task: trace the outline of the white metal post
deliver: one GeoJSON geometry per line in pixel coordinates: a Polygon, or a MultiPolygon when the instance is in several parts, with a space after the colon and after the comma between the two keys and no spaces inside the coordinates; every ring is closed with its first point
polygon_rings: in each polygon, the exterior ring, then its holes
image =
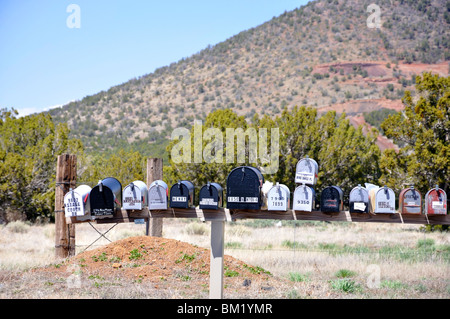
{"type": "Polygon", "coordinates": [[[210,291],[209,293],[210,299],[223,299],[223,269],[224,243],[224,239],[225,221],[221,220],[211,220],[211,245],[210,268],[210,291]]]}

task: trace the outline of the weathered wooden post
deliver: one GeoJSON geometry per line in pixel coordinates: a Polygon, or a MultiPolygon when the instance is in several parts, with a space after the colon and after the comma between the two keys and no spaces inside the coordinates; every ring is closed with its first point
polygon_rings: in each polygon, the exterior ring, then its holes
{"type": "MultiPolygon", "coordinates": [[[[163,180],[163,159],[159,158],[147,158],[147,187],[149,187],[152,182],[156,180],[163,180]]],[[[150,229],[150,236],[158,237],[162,237],[163,218],[149,218],[146,227],[147,227],[146,232],[147,236],[149,233],[149,227],[150,229]]]]}
{"type": "Polygon", "coordinates": [[[66,221],[64,209],[64,196],[70,189],[76,187],[77,165],[77,160],[76,155],[62,154],[57,159],[55,197],[55,258],[64,258],[75,255],[75,224],[67,224],[66,221]]]}

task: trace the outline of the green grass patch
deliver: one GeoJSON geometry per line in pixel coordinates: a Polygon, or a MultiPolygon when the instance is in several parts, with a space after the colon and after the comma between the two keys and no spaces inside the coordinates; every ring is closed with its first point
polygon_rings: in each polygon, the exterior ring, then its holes
{"type": "Polygon", "coordinates": [[[130,251],[130,254],[129,259],[132,260],[136,260],[141,259],[143,258],[143,254],[137,249],[134,249],[130,251]]]}
{"type": "Polygon", "coordinates": [[[360,289],[360,286],[353,280],[351,280],[346,278],[344,279],[338,279],[330,280],[330,284],[332,289],[336,291],[341,291],[347,293],[353,293],[360,289]]]}
{"type": "Polygon", "coordinates": [[[258,274],[258,275],[262,273],[270,275],[272,275],[269,271],[265,270],[261,267],[257,266],[256,267],[250,266],[246,264],[244,264],[243,267],[248,270],[253,274],[258,274]]]}
{"type": "Polygon", "coordinates": [[[193,261],[196,257],[196,255],[195,254],[189,255],[182,252],[179,252],[184,254],[180,257],[180,258],[175,261],[175,263],[180,263],[184,261],[188,262],[189,263],[193,261]]]}
{"type": "Polygon", "coordinates": [[[227,269],[224,274],[225,277],[235,277],[239,276],[239,272],[232,270],[227,269]]]}
{"type": "Polygon", "coordinates": [[[339,278],[347,278],[356,276],[357,274],[356,272],[346,269],[339,269],[335,274],[336,277],[339,278]]]}
{"type": "Polygon", "coordinates": [[[305,249],[308,247],[304,244],[300,243],[296,241],[285,240],[282,242],[282,246],[287,248],[294,249],[305,249]]]}
{"type": "Polygon", "coordinates": [[[238,249],[243,247],[243,244],[239,242],[229,242],[225,243],[225,248],[232,249],[238,249]]]}
{"type": "Polygon", "coordinates": [[[311,275],[307,274],[303,274],[296,272],[290,272],[288,275],[289,280],[293,282],[305,282],[310,280],[309,276],[311,275]]]}
{"type": "Polygon", "coordinates": [[[380,287],[382,288],[386,288],[396,290],[401,289],[405,289],[410,287],[408,285],[401,282],[402,281],[388,280],[383,280],[382,282],[381,280],[380,287]]]}

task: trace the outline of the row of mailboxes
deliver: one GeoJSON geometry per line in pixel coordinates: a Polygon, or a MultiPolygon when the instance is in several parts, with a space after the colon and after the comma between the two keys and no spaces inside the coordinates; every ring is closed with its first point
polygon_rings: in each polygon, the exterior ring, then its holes
{"type": "MultiPolygon", "coordinates": [[[[150,210],[164,210],[168,208],[189,208],[194,205],[195,187],[190,181],[180,181],[176,183],[169,189],[166,183],[161,180],[154,181],[148,189],[145,183],[141,181],[136,181],[126,186],[122,193],[120,181],[110,177],[102,180],[92,189],[86,185],[82,185],[66,194],[64,199],[66,216],[83,216],[89,214],[96,217],[111,217],[116,209],[140,210],[147,206],[150,210]]],[[[242,166],[231,171],[227,178],[227,208],[256,210],[265,209],[272,211],[285,211],[291,208],[291,194],[289,188],[285,185],[276,183],[264,194],[262,190],[264,178],[260,171],[254,167],[242,166]]],[[[350,191],[348,204],[350,213],[361,213],[392,214],[396,212],[395,207],[396,199],[394,191],[388,187],[363,187],[359,185],[350,191]]],[[[425,205],[422,205],[422,196],[415,188],[411,187],[402,191],[399,196],[399,208],[401,213],[419,214],[423,212],[427,214],[447,214],[447,197],[445,192],[437,187],[430,190],[425,197],[425,205]]],[[[218,183],[208,183],[201,188],[199,194],[199,209],[217,209],[223,206],[223,188],[218,183]]],[[[292,206],[292,210],[310,212],[315,209],[316,201],[316,193],[312,186],[303,183],[294,189],[292,206]]],[[[337,186],[328,186],[323,189],[320,195],[320,210],[324,212],[341,212],[344,208],[343,190],[337,186]]]]}

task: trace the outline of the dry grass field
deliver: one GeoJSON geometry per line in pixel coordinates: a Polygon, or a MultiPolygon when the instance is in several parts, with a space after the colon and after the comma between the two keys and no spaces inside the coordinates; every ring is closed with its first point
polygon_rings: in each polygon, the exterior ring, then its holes
{"type": "MultiPolygon", "coordinates": [[[[302,298],[325,299],[351,298],[426,299],[450,299],[450,234],[446,232],[425,232],[422,226],[373,223],[284,222],[256,220],[243,220],[233,223],[227,223],[225,237],[225,263],[224,298],[302,298]]],[[[30,226],[21,222],[0,226],[0,299],[47,298],[208,298],[209,276],[209,252],[210,224],[188,219],[180,220],[165,219],[164,223],[163,240],[150,242],[151,238],[142,237],[145,233],[145,225],[119,224],[106,234],[112,243],[102,238],[85,251],[88,245],[98,238],[98,233],[88,224],[76,225],[76,256],[65,260],[54,260],[54,224],[30,226]],[[178,247],[173,257],[168,253],[169,247],[178,247]],[[101,264],[103,256],[103,270],[94,271],[93,267],[101,264]],[[140,261],[132,260],[134,253],[141,257],[140,261]],[[119,251],[123,252],[120,258],[112,254],[119,251]],[[133,249],[132,243],[141,243],[133,249]],[[125,274],[134,274],[131,279],[125,274]]],[[[113,225],[95,225],[100,231],[104,232],[113,225]]]]}

